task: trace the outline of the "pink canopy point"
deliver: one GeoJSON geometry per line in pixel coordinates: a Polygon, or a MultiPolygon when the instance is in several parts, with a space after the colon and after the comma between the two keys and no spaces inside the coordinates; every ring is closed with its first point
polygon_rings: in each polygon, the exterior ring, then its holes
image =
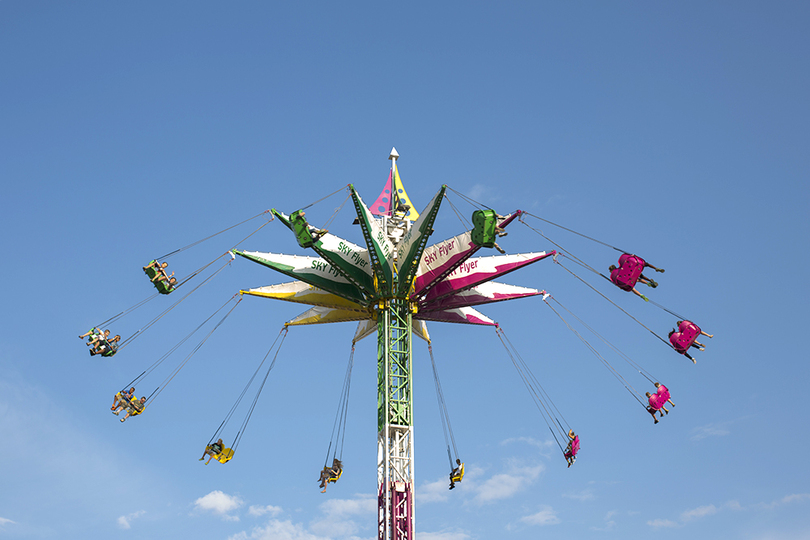
{"type": "Polygon", "coordinates": [[[389,171],[389,176],[386,184],[383,190],[377,199],[369,208],[373,215],[384,216],[391,216],[393,195],[392,190],[392,173],[389,171]]]}
{"type": "Polygon", "coordinates": [[[459,307],[461,308],[448,309],[439,311],[421,312],[414,315],[414,319],[419,320],[468,324],[496,326],[496,322],[487,317],[480,312],[470,307],[459,307]]]}
{"type": "Polygon", "coordinates": [[[445,278],[428,291],[424,299],[425,303],[431,303],[450,295],[466,290],[548,257],[557,253],[553,251],[549,253],[543,252],[506,255],[468,259],[445,278]]]}

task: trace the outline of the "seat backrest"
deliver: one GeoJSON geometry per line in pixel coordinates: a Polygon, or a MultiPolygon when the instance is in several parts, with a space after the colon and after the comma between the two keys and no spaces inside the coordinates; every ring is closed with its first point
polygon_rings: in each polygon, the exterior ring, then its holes
{"type": "Polygon", "coordinates": [[[670,341],[675,349],[681,352],[686,352],[695,341],[700,333],[700,328],[690,321],[682,321],[679,326],[679,331],[674,333],[670,337],[670,341]]]}
{"type": "Polygon", "coordinates": [[[214,456],[216,460],[223,464],[226,463],[232,459],[234,453],[233,449],[229,448],[225,448],[218,454],[214,456]]]}
{"type": "Polygon", "coordinates": [[[623,254],[619,260],[620,267],[611,272],[611,280],[621,288],[625,290],[631,290],[636,284],[644,269],[645,261],[641,258],[635,255],[623,254]]]}

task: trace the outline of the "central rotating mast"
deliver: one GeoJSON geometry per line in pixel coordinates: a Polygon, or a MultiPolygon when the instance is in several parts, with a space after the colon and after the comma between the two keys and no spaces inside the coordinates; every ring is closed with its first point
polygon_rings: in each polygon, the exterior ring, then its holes
{"type": "Polygon", "coordinates": [[[389,157],[392,162],[391,172],[384,190],[369,209],[352,185],[348,186],[365,243],[365,248],[308,224],[303,208],[288,216],[274,209],[273,214],[294,233],[300,247],[314,250],[318,257],[242,251],[234,253],[294,278],[294,282],[241,291],[246,294],[312,305],[311,309],[287,322],[286,326],[359,321],[354,342],[376,331],[378,340],[377,458],[378,540],[413,540],[415,499],[412,366],[412,333],[430,342],[424,320],[494,326],[494,322],[471,306],[541,294],[538,290],[492,282],[495,278],[555,254],[545,252],[471,258],[480,248],[498,248],[495,237],[506,235],[503,229],[522,212],[500,217],[493,209],[478,209],[473,214],[473,229],[433,245],[426,246],[447,187],[443,185],[421,213],[416,212],[402,185],[396,165],[397,153],[393,148],[389,157]]]}

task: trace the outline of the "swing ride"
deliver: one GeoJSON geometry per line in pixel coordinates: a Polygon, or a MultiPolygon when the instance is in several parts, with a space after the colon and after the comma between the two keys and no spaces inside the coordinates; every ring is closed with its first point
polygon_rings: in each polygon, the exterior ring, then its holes
{"type": "Polygon", "coordinates": [[[501,326],[475,308],[490,303],[538,296],[654,418],[671,396],[668,388],[545,291],[494,281],[502,276],[546,259],[560,266],[680,354],[688,356],[689,347],[703,348],[695,339],[703,333],[698,326],[657,303],[650,303],[677,317],[679,328],[664,339],[562,263],[563,258],[648,301],[635,287],[638,282],[655,288],[659,285],[641,274],[645,267],[662,272],[637,256],[518,209],[505,216],[443,185],[421,212],[417,212],[402,184],[397,165],[398,153],[392,148],[390,174],[381,195],[370,205],[366,205],[353,185],[347,185],[347,201],[351,199],[363,239],[361,246],[309,223],[305,211],[319,201],[288,214],[271,209],[152,261],[142,269],[158,292],[80,335],[103,356],[115,355],[217,275],[237,257],[282,273],[295,281],[239,291],[117,394],[111,409],[115,415],[126,409],[126,417],[142,415],[246,296],[275,299],[312,306],[285,324],[223,421],[208,441],[203,455],[224,464],[234,456],[291,326],[357,321],[327,456],[319,478],[323,491],[343,475],[342,455],[356,342],[373,334],[377,335],[377,469],[378,539],[383,540],[412,540],[414,536],[413,335],[427,342],[450,469],[450,490],[464,478],[464,465],[457,450],[426,322],[446,322],[492,327],[569,466],[576,461],[581,441],[501,326]],[[270,219],[212,261],[179,280],[169,273],[166,259],[247,222],[263,216],[270,219]],[[610,266],[610,277],[600,273],[526,222],[534,218],[620,251],[619,267],[610,266]],[[169,296],[218,262],[222,262],[193,288],[118,344],[109,339],[110,330],[101,330],[160,296],[169,296]],[[271,221],[277,220],[291,231],[299,246],[315,253],[308,256],[244,250],[239,247],[271,221]],[[473,206],[472,223],[462,234],[428,245],[440,207],[445,200],[461,218],[447,191],[473,206]],[[555,246],[556,250],[509,254],[496,243],[514,222],[521,223],[555,246]],[[655,395],[639,392],[569,320],[575,320],[656,387],[655,395]],[[135,398],[135,388],[157,371],[164,371],[168,358],[204,327],[211,328],[185,358],[176,364],[148,397],[135,398]],[[256,390],[230,447],[220,438],[251,388],[256,390]],[[472,257],[483,248],[498,250],[499,255],[472,257]],[[225,313],[216,324],[209,325],[219,313],[225,313]]]}

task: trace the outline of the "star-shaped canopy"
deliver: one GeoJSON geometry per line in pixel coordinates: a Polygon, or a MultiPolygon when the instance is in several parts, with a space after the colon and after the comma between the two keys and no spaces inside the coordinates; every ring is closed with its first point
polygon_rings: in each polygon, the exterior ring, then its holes
{"type": "Polygon", "coordinates": [[[521,214],[519,210],[503,218],[491,210],[476,211],[473,215],[474,228],[449,239],[428,246],[427,242],[447,188],[443,185],[420,214],[413,210],[394,163],[387,184],[370,211],[352,185],[348,186],[363,235],[365,247],[356,244],[310,225],[300,209],[289,216],[274,209],[273,213],[294,233],[300,246],[314,250],[318,257],[244,251],[233,251],[238,255],[292,277],[296,281],[241,291],[245,294],[305,304],[313,307],[290,321],[286,325],[303,325],[350,321],[360,321],[354,337],[355,342],[376,330],[376,304],[389,298],[407,298],[414,308],[413,332],[429,342],[425,321],[432,321],[487,325],[497,324],[471,306],[543,294],[540,290],[495,282],[496,278],[555,254],[543,252],[471,258],[481,247],[495,247],[494,236],[521,214]]]}

